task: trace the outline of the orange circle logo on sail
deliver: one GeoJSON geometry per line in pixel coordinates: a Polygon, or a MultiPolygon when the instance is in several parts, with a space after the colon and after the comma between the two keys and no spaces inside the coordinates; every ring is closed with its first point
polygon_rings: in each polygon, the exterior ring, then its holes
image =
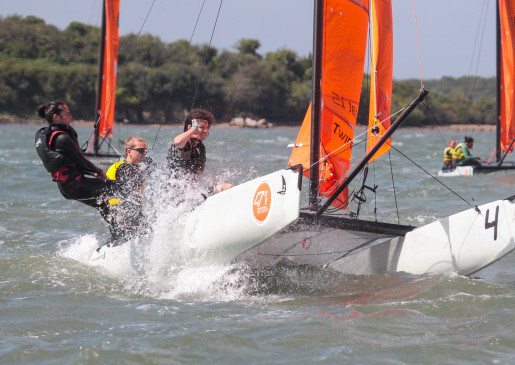
{"type": "Polygon", "coordinates": [[[258,224],[264,224],[269,214],[271,207],[271,203],[272,197],[271,190],[270,186],[268,182],[264,182],[259,185],[256,191],[253,198],[253,216],[255,220],[258,224]]]}

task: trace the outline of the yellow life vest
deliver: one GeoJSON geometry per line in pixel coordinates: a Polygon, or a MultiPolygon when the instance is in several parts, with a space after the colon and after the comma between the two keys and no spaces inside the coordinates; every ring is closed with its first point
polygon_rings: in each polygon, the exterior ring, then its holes
{"type": "Polygon", "coordinates": [[[118,168],[124,163],[126,163],[125,159],[121,161],[119,161],[110,166],[106,173],[106,175],[109,179],[114,180],[116,180],[116,173],[118,168]]]}
{"type": "MultiPolygon", "coordinates": [[[[127,162],[124,160],[122,160],[110,166],[106,173],[107,177],[112,180],[116,180],[116,176],[117,170],[122,164],[127,162]]],[[[121,203],[121,201],[115,198],[109,200],[109,204],[112,206],[121,203]]]]}
{"type": "Polygon", "coordinates": [[[453,155],[453,159],[456,160],[461,160],[465,159],[465,154],[462,148],[465,144],[466,143],[459,143],[454,150],[453,155]]]}
{"type": "Polygon", "coordinates": [[[450,147],[447,147],[444,152],[444,162],[451,162],[453,158],[454,153],[454,149],[450,147]]]}

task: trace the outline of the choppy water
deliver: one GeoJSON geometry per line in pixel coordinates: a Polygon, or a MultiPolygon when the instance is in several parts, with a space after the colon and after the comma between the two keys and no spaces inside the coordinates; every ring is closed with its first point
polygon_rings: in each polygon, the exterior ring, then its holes
{"type": "MultiPolygon", "coordinates": [[[[515,364],[515,253],[469,278],[454,275],[422,276],[401,275],[383,276],[347,276],[322,270],[284,265],[261,271],[238,266],[210,266],[178,264],[175,255],[178,242],[171,249],[166,241],[152,244],[146,265],[129,278],[113,278],[81,261],[91,248],[108,238],[106,226],[94,210],[79,203],[63,199],[41,165],[33,148],[34,126],[0,126],[0,197],[0,363],[49,363],[88,364],[111,363],[206,364],[275,363],[488,364],[515,364]]],[[[402,223],[420,225],[470,206],[393,150],[391,154],[395,179],[392,183],[389,162],[378,162],[369,174],[368,183],[388,192],[377,196],[378,220],[397,222],[397,209],[402,223]],[[396,189],[397,208],[393,198],[393,183],[396,189]]],[[[206,143],[208,150],[208,175],[222,175],[223,180],[234,183],[284,167],[289,153],[284,147],[295,139],[296,129],[238,130],[214,128],[206,143]]],[[[441,164],[441,154],[450,137],[463,138],[463,133],[400,130],[393,145],[434,175],[441,164]]],[[[514,195],[515,174],[500,174],[443,180],[467,201],[481,203],[514,195]]],[[[491,153],[494,132],[475,132],[475,153],[485,158],[491,153]]],[[[161,161],[169,142],[178,129],[161,129],[152,156],[161,161]]],[[[152,144],[158,128],[132,128],[119,130],[120,139],[132,134],[141,135],[152,144]]],[[[367,193],[368,205],[363,211],[364,217],[373,218],[373,193],[367,193]]],[[[87,140],[90,128],[78,128],[81,141],[87,140]]]]}

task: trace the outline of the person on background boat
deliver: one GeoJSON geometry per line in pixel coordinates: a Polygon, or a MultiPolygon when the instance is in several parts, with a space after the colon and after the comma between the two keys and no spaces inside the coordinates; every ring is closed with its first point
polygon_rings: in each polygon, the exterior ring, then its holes
{"type": "Polygon", "coordinates": [[[109,243],[115,246],[120,238],[126,238],[139,233],[144,232],[148,229],[147,221],[142,211],[142,201],[146,175],[149,171],[152,164],[152,159],[146,156],[147,151],[146,144],[143,138],[135,136],[131,136],[124,141],[125,159],[110,166],[106,174],[109,179],[118,181],[119,185],[115,193],[115,198],[108,201],[111,206],[112,218],[110,227],[112,236],[109,243]]]}
{"type": "Polygon", "coordinates": [[[47,171],[51,173],[52,180],[56,182],[61,193],[66,199],[72,199],[98,209],[104,219],[109,220],[109,208],[108,197],[116,186],[115,182],[107,178],[103,171],[87,159],[81,152],[76,131],[70,124],[72,117],[66,104],[60,101],[52,101],[47,104],[39,106],[37,110],[38,116],[47,121],[49,126],[38,130],[35,137],[35,144],[36,150],[47,171]],[[85,176],[90,174],[92,177],[85,176]]]}
{"type": "MultiPolygon", "coordinates": [[[[174,179],[184,179],[193,181],[197,180],[204,170],[206,162],[206,149],[203,143],[209,135],[210,127],[215,123],[215,119],[212,113],[203,109],[192,109],[185,118],[184,123],[184,132],[176,136],[173,141],[167,155],[167,161],[168,169],[174,179]]],[[[222,191],[231,188],[233,184],[218,184],[208,189],[207,194],[211,195],[222,191]]]]}
{"type": "Polygon", "coordinates": [[[458,144],[454,150],[453,157],[453,164],[456,166],[478,166],[481,164],[480,157],[470,155],[470,150],[473,148],[474,140],[472,137],[466,136],[465,135],[463,143],[458,144]]]}
{"type": "Polygon", "coordinates": [[[449,170],[453,168],[454,168],[453,163],[453,156],[454,150],[456,147],[456,140],[454,139],[450,139],[448,147],[445,148],[444,153],[444,164],[442,168],[444,170],[449,170]]]}

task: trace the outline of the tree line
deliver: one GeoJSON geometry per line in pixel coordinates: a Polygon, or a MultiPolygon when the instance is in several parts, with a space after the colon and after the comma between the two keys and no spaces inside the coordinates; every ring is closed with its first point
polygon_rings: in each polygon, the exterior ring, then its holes
{"type": "MultiPolygon", "coordinates": [[[[219,120],[228,121],[235,116],[246,116],[266,119],[280,125],[298,125],[302,120],[311,97],[311,83],[312,55],[302,57],[286,48],[262,55],[258,53],[260,42],[254,39],[241,39],[234,47],[234,51],[217,49],[206,45],[190,45],[185,39],[166,44],[158,37],[147,34],[140,36],[130,34],[120,37],[116,99],[116,119],[140,123],[177,123],[191,107],[202,107],[211,110],[219,120]]],[[[23,17],[15,15],[0,19],[0,113],[13,117],[33,119],[38,105],[57,99],[65,101],[70,107],[75,119],[94,120],[97,82],[100,28],[73,21],[64,31],[34,16],[23,17]]],[[[466,123],[493,124],[495,120],[495,79],[474,77],[448,78],[437,80],[426,80],[426,87],[431,93],[425,108],[417,108],[409,118],[409,125],[437,125],[466,123]]],[[[413,79],[393,82],[392,113],[403,107],[418,94],[421,82],[413,79]]],[[[366,124],[368,116],[368,76],[365,75],[357,123],[366,124]]]]}

